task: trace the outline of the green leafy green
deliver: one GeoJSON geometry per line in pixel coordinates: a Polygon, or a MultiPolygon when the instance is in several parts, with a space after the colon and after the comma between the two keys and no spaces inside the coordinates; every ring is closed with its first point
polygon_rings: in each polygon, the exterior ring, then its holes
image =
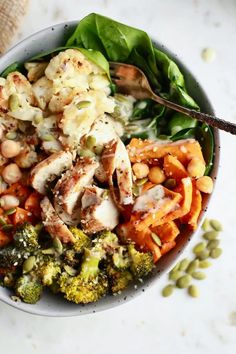
{"type": "Polygon", "coordinates": [[[4,78],[6,78],[8,74],[10,74],[12,72],[16,71],[20,71],[22,68],[21,64],[17,62],[13,62],[15,63],[10,64],[1,74],[0,76],[4,78]]]}

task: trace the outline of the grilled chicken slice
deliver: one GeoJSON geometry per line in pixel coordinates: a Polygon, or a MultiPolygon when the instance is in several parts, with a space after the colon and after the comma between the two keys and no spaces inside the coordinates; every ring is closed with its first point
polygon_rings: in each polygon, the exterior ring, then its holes
{"type": "Polygon", "coordinates": [[[31,170],[30,177],[30,182],[33,188],[42,194],[46,194],[46,188],[47,182],[49,182],[56,178],[56,176],[60,176],[65,170],[69,169],[72,165],[72,155],[70,152],[62,151],[61,152],[57,152],[51,155],[47,158],[42,161],[38,164],[31,170]]]}
{"type": "Polygon", "coordinates": [[[62,221],[67,225],[72,226],[76,226],[80,223],[81,217],[81,215],[80,208],[76,208],[75,211],[74,209],[72,215],[70,215],[64,210],[62,205],[57,203],[54,203],[54,207],[56,212],[62,221]]]}
{"type": "Polygon", "coordinates": [[[101,159],[104,169],[107,175],[109,185],[114,199],[116,203],[121,209],[127,205],[133,204],[132,187],[132,170],[131,165],[127,151],[122,141],[118,138],[117,140],[112,140],[106,145],[105,145],[101,159]],[[114,186],[114,175],[116,176],[118,188],[118,197],[117,194],[117,190],[114,186]]]}
{"type": "Polygon", "coordinates": [[[90,187],[86,187],[83,195],[81,201],[82,206],[81,213],[81,224],[84,232],[91,233],[95,233],[104,230],[112,230],[118,225],[119,221],[119,213],[117,208],[109,194],[108,190],[99,188],[95,186],[90,187]]]}
{"type": "Polygon", "coordinates": [[[73,236],[69,229],[59,217],[56,212],[48,197],[44,197],[41,202],[40,204],[42,211],[41,215],[43,223],[45,227],[45,228],[51,236],[53,238],[59,238],[63,243],[67,243],[75,241],[74,240],[73,236]]]}
{"type": "Polygon", "coordinates": [[[74,210],[78,206],[84,187],[91,184],[95,171],[98,166],[98,162],[96,160],[89,158],[79,158],[74,167],[64,173],[62,177],[57,183],[54,189],[54,193],[55,195],[54,200],[54,204],[58,204],[62,206],[62,208],[67,214],[72,215],[74,210]]]}

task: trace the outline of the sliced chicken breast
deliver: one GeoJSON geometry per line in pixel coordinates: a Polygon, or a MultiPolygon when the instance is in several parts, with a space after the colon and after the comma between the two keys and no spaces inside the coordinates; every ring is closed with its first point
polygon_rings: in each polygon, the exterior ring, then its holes
{"type": "Polygon", "coordinates": [[[44,197],[41,202],[40,204],[42,211],[41,215],[43,223],[45,227],[45,228],[51,236],[53,238],[59,238],[63,243],[67,243],[75,241],[74,240],[73,236],[69,229],[59,217],[56,212],[48,197],[44,197]]]}
{"type": "Polygon", "coordinates": [[[128,205],[133,203],[132,188],[132,170],[131,165],[127,151],[125,146],[122,141],[118,138],[117,140],[113,140],[108,143],[105,147],[101,158],[104,169],[106,171],[110,188],[112,192],[114,199],[119,206],[123,206],[128,205]],[[117,197],[116,189],[114,186],[114,173],[117,180],[118,188],[118,192],[119,196],[117,197]]]}
{"type": "Polygon", "coordinates": [[[89,158],[79,158],[74,167],[67,171],[57,183],[54,190],[55,195],[54,200],[54,204],[58,204],[62,206],[62,208],[67,214],[72,215],[74,210],[78,206],[84,187],[91,184],[95,171],[98,166],[98,162],[96,160],[89,158]]]}
{"type": "Polygon", "coordinates": [[[62,174],[65,170],[69,169],[72,165],[72,153],[64,151],[60,151],[53,154],[48,157],[35,166],[31,171],[30,176],[30,182],[33,188],[42,194],[46,194],[46,184],[62,174]]]}
{"type": "Polygon", "coordinates": [[[119,214],[118,210],[111,197],[108,190],[99,188],[95,186],[90,187],[86,187],[83,195],[81,201],[82,208],[81,209],[81,224],[84,231],[88,233],[95,233],[104,230],[112,230],[118,225],[119,221],[119,214]]]}

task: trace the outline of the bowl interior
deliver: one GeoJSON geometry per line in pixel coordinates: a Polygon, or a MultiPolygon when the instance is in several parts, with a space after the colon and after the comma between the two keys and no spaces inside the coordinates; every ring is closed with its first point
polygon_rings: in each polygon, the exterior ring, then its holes
{"type": "MultiPolygon", "coordinates": [[[[114,296],[108,296],[104,298],[97,303],[84,306],[80,305],[76,305],[65,301],[62,297],[53,295],[45,291],[43,297],[37,304],[33,305],[26,304],[22,302],[14,302],[10,297],[11,293],[7,289],[0,287],[0,299],[6,303],[17,308],[30,313],[47,316],[72,316],[86,314],[107,309],[116,306],[133,298],[156,281],[163,273],[167,272],[169,268],[176,260],[182,251],[196,232],[193,233],[185,232],[177,241],[176,247],[159,261],[152,274],[142,284],[140,283],[135,290],[133,284],[120,295],[114,296]]],[[[49,51],[54,48],[61,46],[72,32],[78,22],[72,22],[60,24],[46,29],[34,34],[18,44],[14,47],[0,59],[0,73],[9,65],[14,62],[18,61],[23,63],[37,54],[49,51]]],[[[190,72],[176,56],[168,50],[161,44],[155,40],[154,45],[168,54],[179,66],[185,77],[187,89],[200,106],[202,111],[207,113],[214,114],[213,109],[204,91],[190,72]]],[[[214,165],[211,174],[212,178],[216,178],[219,161],[219,134],[217,130],[214,130],[215,148],[215,156],[214,165]]],[[[203,211],[201,217],[206,210],[209,200],[209,196],[203,197],[203,211]]]]}

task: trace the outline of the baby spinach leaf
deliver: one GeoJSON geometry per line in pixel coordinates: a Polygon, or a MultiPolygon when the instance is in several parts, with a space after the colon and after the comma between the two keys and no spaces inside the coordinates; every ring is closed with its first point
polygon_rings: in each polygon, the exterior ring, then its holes
{"type": "MultiPolygon", "coordinates": [[[[92,49],[101,51],[109,61],[117,61],[135,64],[133,61],[134,54],[132,53],[135,48],[137,54],[142,58],[142,62],[146,62],[150,72],[155,76],[157,72],[154,50],[150,37],[143,31],[120,23],[103,16],[96,14],[91,14],[80,21],[74,33],[68,40],[66,44],[70,46],[82,46],[87,49],[92,49]]],[[[136,65],[138,65],[137,61],[136,65]]]]}
{"type": "Polygon", "coordinates": [[[0,76],[4,78],[6,78],[8,74],[11,74],[9,73],[16,71],[20,71],[22,68],[23,67],[19,64],[21,63],[15,62],[11,64],[1,73],[1,75],[0,76]]]}

